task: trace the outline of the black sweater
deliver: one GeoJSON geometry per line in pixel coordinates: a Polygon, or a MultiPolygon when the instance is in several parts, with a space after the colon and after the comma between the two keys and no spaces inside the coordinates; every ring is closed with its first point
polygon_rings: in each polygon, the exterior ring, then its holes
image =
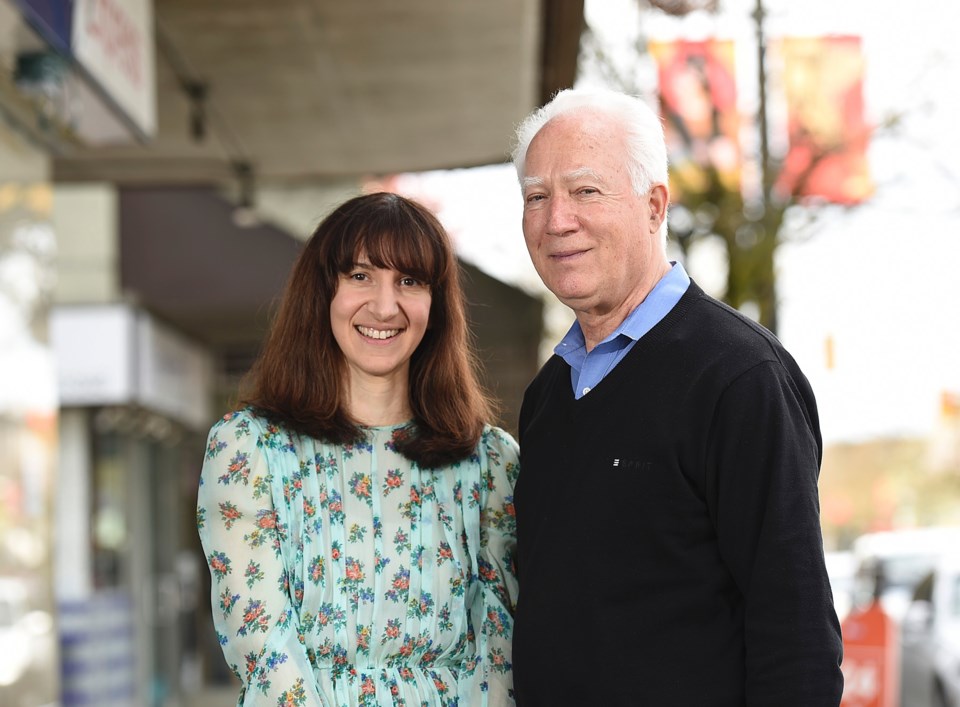
{"type": "Polygon", "coordinates": [[[817,489],[821,444],[815,400],[806,378],[773,334],[708,296],[693,282],[680,301],[587,396],[574,399],[568,365],[558,356],[548,361],[526,391],[520,418],[521,472],[515,493],[520,587],[514,639],[515,683],[520,707],[645,705],[652,707],[834,707],[842,693],[840,632],[824,565],[817,489]]]}

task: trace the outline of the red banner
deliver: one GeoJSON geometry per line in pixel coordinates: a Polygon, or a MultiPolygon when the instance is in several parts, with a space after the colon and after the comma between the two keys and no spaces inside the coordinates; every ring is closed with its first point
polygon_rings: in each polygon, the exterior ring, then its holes
{"type": "Polygon", "coordinates": [[[714,168],[727,189],[739,188],[740,158],[734,65],[734,43],[728,40],[678,41],[648,43],[648,51],[658,64],[660,102],[672,172],[671,190],[676,198],[681,193],[683,184],[689,184],[696,188],[705,168],[714,168]]]}
{"type": "Polygon", "coordinates": [[[792,38],[782,40],[775,45],[782,57],[782,80],[788,108],[789,151],[777,184],[778,190],[794,196],[816,196],[834,203],[855,204],[869,197],[873,190],[865,154],[871,133],[864,119],[863,84],[864,60],[859,36],[827,36],[812,38],[792,38]]]}

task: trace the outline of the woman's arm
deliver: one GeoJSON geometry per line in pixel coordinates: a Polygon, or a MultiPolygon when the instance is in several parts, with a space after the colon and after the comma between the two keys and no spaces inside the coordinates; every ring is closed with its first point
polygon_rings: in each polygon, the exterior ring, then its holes
{"type": "Polygon", "coordinates": [[[308,655],[300,637],[299,622],[290,597],[288,578],[281,554],[281,542],[287,532],[285,518],[274,503],[271,472],[261,442],[261,429],[256,418],[246,413],[232,413],[212,427],[208,440],[198,493],[197,524],[212,581],[211,599],[215,626],[227,663],[244,684],[239,705],[321,705],[308,655]]]}

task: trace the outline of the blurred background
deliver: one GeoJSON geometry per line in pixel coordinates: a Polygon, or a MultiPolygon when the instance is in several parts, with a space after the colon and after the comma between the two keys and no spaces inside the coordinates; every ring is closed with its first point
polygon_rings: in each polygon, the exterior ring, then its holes
{"type": "MultiPolygon", "coordinates": [[[[502,424],[513,431],[524,387],[572,319],[542,286],[528,261],[520,228],[520,193],[507,156],[515,123],[564,86],[609,86],[645,96],[663,115],[671,156],[670,251],[702,286],[774,331],[798,359],[819,397],[825,446],[821,483],[822,531],[839,615],[847,618],[877,599],[896,626],[895,686],[884,705],[960,705],[960,365],[960,166],[959,6],[943,2],[735,0],[280,0],[0,0],[0,702],[4,705],[231,705],[239,688],[224,664],[209,616],[209,580],[195,530],[196,487],[207,429],[231,407],[238,380],[253,360],[300,244],[334,205],[363,191],[388,189],[419,199],[436,211],[454,238],[466,277],[470,314],[488,385],[502,403],[502,424]]],[[[851,658],[845,665],[850,705],[876,704],[876,677],[851,658]]]]}

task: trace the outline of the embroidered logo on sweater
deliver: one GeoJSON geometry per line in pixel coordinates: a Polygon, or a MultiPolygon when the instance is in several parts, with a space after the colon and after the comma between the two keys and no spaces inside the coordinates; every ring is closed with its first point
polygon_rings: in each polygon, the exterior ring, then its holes
{"type": "Polygon", "coordinates": [[[652,462],[648,461],[635,460],[618,458],[614,458],[612,464],[613,468],[620,468],[638,472],[643,472],[648,470],[652,467],[652,462]]]}

